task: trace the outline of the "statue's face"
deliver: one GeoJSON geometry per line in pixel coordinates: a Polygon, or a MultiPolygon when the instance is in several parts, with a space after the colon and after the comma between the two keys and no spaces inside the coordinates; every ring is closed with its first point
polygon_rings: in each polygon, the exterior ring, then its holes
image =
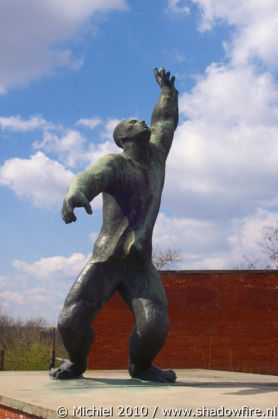
{"type": "Polygon", "coordinates": [[[150,141],[151,132],[150,128],[146,125],[145,121],[139,121],[135,119],[128,119],[119,124],[120,126],[121,137],[125,137],[126,138],[130,141],[135,141],[139,143],[146,144],[150,141]]]}

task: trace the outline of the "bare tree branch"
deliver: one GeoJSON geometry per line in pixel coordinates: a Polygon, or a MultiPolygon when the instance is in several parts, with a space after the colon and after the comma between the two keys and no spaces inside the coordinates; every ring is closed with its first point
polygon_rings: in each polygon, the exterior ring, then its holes
{"type": "Polygon", "coordinates": [[[269,262],[266,267],[266,269],[277,269],[278,267],[278,227],[273,227],[269,226],[263,228],[264,232],[264,236],[262,241],[258,243],[261,248],[262,248],[262,252],[268,256],[269,262]]]}
{"type": "Polygon", "coordinates": [[[181,256],[179,251],[175,249],[172,249],[168,248],[167,250],[163,251],[159,249],[155,250],[153,254],[153,263],[156,269],[160,270],[164,267],[171,265],[180,261],[181,261],[181,256]]]}
{"type": "Polygon", "coordinates": [[[248,256],[244,255],[242,257],[244,261],[242,266],[246,269],[254,270],[255,269],[278,269],[278,227],[269,226],[265,226],[263,229],[263,239],[257,243],[260,248],[262,252],[265,256],[264,258],[252,258],[248,256]]]}

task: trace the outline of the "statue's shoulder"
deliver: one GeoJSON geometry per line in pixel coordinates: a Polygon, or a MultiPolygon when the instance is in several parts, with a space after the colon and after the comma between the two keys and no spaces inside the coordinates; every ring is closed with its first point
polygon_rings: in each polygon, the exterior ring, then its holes
{"type": "Polygon", "coordinates": [[[157,161],[157,163],[162,164],[166,163],[165,162],[165,157],[163,151],[159,145],[154,142],[150,142],[149,146],[151,157],[153,161],[157,161]]]}
{"type": "Polygon", "coordinates": [[[110,153],[112,154],[108,154],[102,157],[98,160],[98,163],[104,166],[110,166],[117,167],[117,166],[122,164],[124,159],[120,153],[110,153]]]}

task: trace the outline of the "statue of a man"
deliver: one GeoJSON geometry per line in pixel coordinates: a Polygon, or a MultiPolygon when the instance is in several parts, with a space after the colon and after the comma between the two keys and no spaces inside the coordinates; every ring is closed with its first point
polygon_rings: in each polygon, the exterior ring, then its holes
{"type": "Polygon", "coordinates": [[[178,93],[174,85],[174,78],[162,68],[158,71],[155,67],[154,73],[161,90],[160,96],[152,114],[151,127],[147,126],[145,122],[132,119],[125,120],[116,126],[113,136],[116,144],[123,149],[123,153],[106,155],[86,170],[75,177],[69,187],[63,203],[62,216],[66,224],[77,220],[73,210],[77,207],[84,207],[88,214],[92,213],[90,203],[101,191],[103,195],[103,225],[96,241],[92,255],[73,285],[65,301],[58,325],[61,336],[69,357],[61,366],[50,371],[50,376],[63,379],[80,377],[87,367],[87,359],[94,336],[92,322],[97,314],[117,289],[135,317],[135,323],[130,338],[128,370],[132,377],[150,381],[174,382],[177,376],[173,370],[162,370],[151,363],[163,345],[169,328],[167,299],[159,275],[152,262],[152,236],[154,226],[159,210],[165,174],[165,165],[178,121],[178,93]]]}

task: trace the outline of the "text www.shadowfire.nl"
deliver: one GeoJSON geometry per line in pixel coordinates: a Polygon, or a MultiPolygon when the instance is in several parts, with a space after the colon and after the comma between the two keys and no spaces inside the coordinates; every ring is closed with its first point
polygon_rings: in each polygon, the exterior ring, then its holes
{"type": "Polygon", "coordinates": [[[154,419],[158,416],[169,417],[223,417],[262,418],[267,418],[278,417],[278,406],[274,406],[271,408],[262,409],[258,408],[252,408],[247,406],[243,406],[239,408],[230,408],[222,406],[218,408],[209,408],[205,406],[196,409],[186,408],[165,408],[157,406],[150,408],[146,406],[112,406],[108,407],[98,406],[73,406],[71,410],[69,410],[63,406],[58,407],[57,412],[57,416],[60,418],[65,418],[69,415],[75,417],[108,417],[139,418],[150,418],[154,419]]]}

